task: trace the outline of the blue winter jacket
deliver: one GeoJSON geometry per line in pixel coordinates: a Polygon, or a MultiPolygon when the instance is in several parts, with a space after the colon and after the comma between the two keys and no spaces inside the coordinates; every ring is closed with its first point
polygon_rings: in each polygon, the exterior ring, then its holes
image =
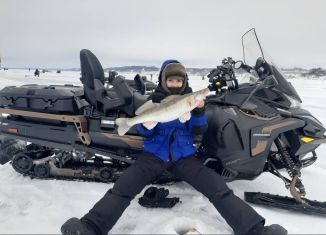
{"type": "MultiPolygon", "coordinates": [[[[193,142],[193,133],[195,134],[202,133],[207,127],[207,119],[202,109],[201,113],[192,112],[190,120],[182,124],[178,119],[165,123],[158,123],[153,129],[149,130],[144,127],[139,123],[136,127],[139,134],[147,137],[144,141],[144,151],[149,152],[166,162],[169,161],[176,161],[181,158],[193,156],[197,150],[193,142]]],[[[168,60],[163,63],[159,76],[159,85],[156,89],[151,98],[154,103],[157,103],[169,95],[161,86],[163,69],[170,63],[180,63],[176,60],[168,60]]],[[[187,82],[185,89],[182,94],[190,93],[192,91],[187,82]]]]}
{"type": "Polygon", "coordinates": [[[207,126],[207,119],[205,115],[200,116],[198,117],[192,114],[190,120],[184,123],[182,123],[178,120],[179,119],[164,123],[158,123],[153,129],[149,130],[144,127],[140,124],[136,126],[138,133],[148,138],[144,139],[144,151],[149,152],[153,154],[161,159],[166,162],[171,161],[176,161],[182,158],[193,156],[197,150],[193,143],[192,132],[194,127],[207,126]]]}

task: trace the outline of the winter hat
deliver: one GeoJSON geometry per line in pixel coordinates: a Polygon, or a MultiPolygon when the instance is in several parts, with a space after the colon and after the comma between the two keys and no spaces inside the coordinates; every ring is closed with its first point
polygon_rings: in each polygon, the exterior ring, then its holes
{"type": "Polygon", "coordinates": [[[183,85],[180,89],[180,93],[183,92],[187,84],[187,75],[185,67],[178,61],[174,60],[167,60],[169,61],[165,61],[162,65],[159,77],[159,81],[163,89],[169,93],[171,93],[171,91],[167,88],[166,83],[167,79],[183,80],[183,85]]]}

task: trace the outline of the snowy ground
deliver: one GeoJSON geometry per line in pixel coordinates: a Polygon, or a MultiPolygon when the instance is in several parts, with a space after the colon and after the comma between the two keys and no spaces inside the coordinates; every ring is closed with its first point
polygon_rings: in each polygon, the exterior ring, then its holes
{"type": "MultiPolygon", "coordinates": [[[[41,180],[24,177],[13,170],[10,164],[0,166],[0,234],[60,234],[60,226],[70,217],[80,217],[85,214],[102,195],[114,185],[110,184],[53,180],[41,180]]],[[[140,206],[137,201],[138,197],[134,200],[110,233],[115,234],[176,234],[176,230],[195,226],[202,234],[232,234],[232,230],[225,222],[208,200],[186,183],[178,183],[171,186],[166,186],[170,191],[170,196],[179,196],[183,202],[170,209],[148,209],[140,206]]],[[[304,215],[279,209],[275,209],[253,206],[266,220],[267,224],[278,223],[287,228],[290,234],[326,234],[325,217],[304,215]]],[[[34,78],[32,72],[21,70],[10,70],[6,71],[0,70],[0,88],[11,85],[32,84],[79,84],[79,72],[62,72],[62,74],[51,73],[41,74],[40,78],[34,78]]],[[[326,103],[322,102],[326,89],[326,79],[315,79],[311,80],[300,78],[290,79],[303,100],[303,107],[311,111],[322,123],[326,124],[326,103]]],[[[326,177],[326,146],[321,146],[317,151],[319,158],[315,164],[303,170],[303,182],[307,188],[307,198],[325,201],[326,194],[323,181],[326,177]]],[[[253,181],[237,181],[228,184],[241,199],[244,191],[259,191],[285,195],[289,195],[281,180],[269,174],[264,174],[253,181]]],[[[196,89],[207,86],[207,80],[203,81],[198,77],[190,77],[190,84],[196,89]]],[[[131,78],[131,73],[126,76],[131,78]]]]}

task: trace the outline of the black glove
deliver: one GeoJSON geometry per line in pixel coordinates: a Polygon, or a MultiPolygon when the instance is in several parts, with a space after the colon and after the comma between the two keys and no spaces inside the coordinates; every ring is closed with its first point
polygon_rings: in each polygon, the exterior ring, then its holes
{"type": "Polygon", "coordinates": [[[168,189],[152,187],[150,187],[145,191],[144,195],[140,198],[139,199],[139,204],[145,207],[150,208],[172,208],[176,203],[180,202],[179,198],[175,197],[171,198],[167,198],[169,191],[168,189]]]}
{"type": "Polygon", "coordinates": [[[205,111],[205,106],[201,107],[203,108],[198,108],[198,107],[192,110],[192,113],[196,116],[198,117],[203,115],[205,111]]]}

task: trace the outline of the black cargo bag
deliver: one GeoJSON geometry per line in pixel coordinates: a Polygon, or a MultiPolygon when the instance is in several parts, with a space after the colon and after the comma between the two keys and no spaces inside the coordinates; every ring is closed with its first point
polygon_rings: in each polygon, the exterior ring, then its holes
{"type": "Polygon", "coordinates": [[[77,104],[76,100],[81,100],[84,94],[83,88],[79,86],[67,85],[42,85],[31,84],[18,87],[14,86],[4,87],[0,92],[0,106],[5,108],[9,108],[39,112],[43,112],[57,114],[80,114],[81,111],[77,104]]]}

